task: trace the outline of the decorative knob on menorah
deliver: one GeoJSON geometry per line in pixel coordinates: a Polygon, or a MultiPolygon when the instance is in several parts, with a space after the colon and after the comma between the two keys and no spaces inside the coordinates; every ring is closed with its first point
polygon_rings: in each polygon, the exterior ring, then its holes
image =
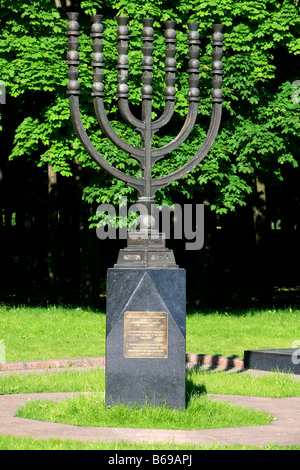
{"type": "MultiPolygon", "coordinates": [[[[198,87],[200,67],[199,56],[199,23],[194,22],[188,23],[188,31],[189,59],[188,63],[189,85],[188,98],[189,106],[186,118],[181,130],[175,138],[161,148],[152,148],[153,135],[170,122],[174,112],[176,96],[176,41],[175,21],[165,21],[165,87],[164,91],[165,109],[159,118],[152,120],[152,108],[153,90],[152,83],[154,63],[153,56],[153,44],[154,38],[153,19],[144,19],[142,33],[142,75],[141,98],[142,106],[141,119],[137,118],[130,109],[128,80],[130,67],[128,54],[129,38],[128,18],[117,18],[117,46],[118,56],[117,61],[118,79],[117,94],[119,110],[123,119],[141,134],[141,148],[136,147],[126,142],[115,132],[110,123],[105,109],[104,74],[103,34],[102,15],[93,15],[91,28],[92,46],[93,86],[92,90],[95,112],[103,133],[120,149],[126,152],[139,162],[142,172],[142,177],[131,176],[109,164],[94,146],[86,133],[81,118],[79,106],[80,85],[78,80],[79,74],[79,59],[78,46],[79,26],[77,13],[68,13],[69,22],[67,27],[68,43],[68,74],[69,78],[68,89],[72,121],[77,134],[87,152],[100,167],[115,177],[123,181],[139,193],[138,204],[150,213],[156,191],[187,174],[198,165],[207,154],[212,146],[217,135],[221,119],[222,100],[222,81],[223,65],[221,61],[223,53],[223,25],[213,25],[212,45],[213,49],[212,76],[212,113],[209,127],[205,140],[197,152],[182,167],[171,173],[157,178],[152,178],[152,169],[155,163],[180,146],[191,133],[197,118],[200,92],[198,87]]],[[[151,219],[146,217],[141,223],[141,232],[129,234],[127,248],[121,250],[116,267],[155,267],[159,266],[176,268],[173,252],[165,248],[163,234],[159,234],[156,227],[151,226],[151,219]]]]}

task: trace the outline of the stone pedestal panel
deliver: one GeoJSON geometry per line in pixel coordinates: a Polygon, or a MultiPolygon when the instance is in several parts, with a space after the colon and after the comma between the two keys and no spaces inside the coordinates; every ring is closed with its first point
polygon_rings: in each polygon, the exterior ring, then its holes
{"type": "Polygon", "coordinates": [[[106,343],[106,405],[113,405],[119,402],[129,404],[138,403],[165,404],[178,408],[184,408],[185,404],[186,335],[186,274],[184,269],[113,269],[108,270],[107,278],[106,343]]]}

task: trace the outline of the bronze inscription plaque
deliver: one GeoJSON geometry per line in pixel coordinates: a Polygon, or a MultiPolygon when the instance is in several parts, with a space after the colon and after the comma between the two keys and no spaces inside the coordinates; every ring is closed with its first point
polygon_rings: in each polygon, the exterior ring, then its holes
{"type": "Polygon", "coordinates": [[[124,314],[124,358],[168,358],[168,312],[138,311],[126,311],[124,314]]]}

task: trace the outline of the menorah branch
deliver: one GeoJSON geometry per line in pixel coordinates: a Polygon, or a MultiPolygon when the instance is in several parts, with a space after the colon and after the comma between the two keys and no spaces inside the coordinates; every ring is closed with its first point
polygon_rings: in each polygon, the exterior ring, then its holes
{"type": "Polygon", "coordinates": [[[173,101],[166,101],[164,110],[160,117],[153,121],[152,124],[152,130],[155,131],[159,130],[168,124],[172,118],[175,108],[175,100],[173,101]]]}
{"type": "Polygon", "coordinates": [[[153,149],[151,156],[153,163],[162,158],[166,155],[170,153],[177,148],[187,139],[195,125],[198,114],[198,102],[191,102],[188,111],[186,119],[180,131],[176,137],[170,142],[164,146],[157,149],[153,149]]]}
{"type": "MultiPolygon", "coordinates": [[[[79,75],[78,65],[79,65],[78,41],[80,27],[78,21],[78,13],[67,13],[69,21],[67,26],[68,46],[67,62],[68,68],[68,75],[69,79],[68,86],[69,103],[72,122],[77,135],[86,150],[98,165],[113,176],[125,182],[135,188],[140,193],[142,193],[143,180],[139,179],[126,174],[109,164],[95,148],[89,138],[82,122],[79,105],[80,84],[78,79],[79,75]]],[[[94,84],[94,93],[99,96],[103,97],[103,87],[99,85],[98,79],[102,77],[103,73],[103,60],[102,47],[103,29],[101,23],[102,15],[95,15],[93,21],[92,34],[94,51],[93,58],[94,62],[93,64],[97,78],[94,84]]]]}
{"type": "Polygon", "coordinates": [[[123,181],[131,187],[137,190],[142,197],[143,191],[144,182],[142,178],[137,178],[133,176],[127,174],[116,168],[109,163],[98,151],[94,146],[89,138],[82,122],[79,104],[79,97],[73,94],[69,98],[70,113],[73,125],[77,135],[81,142],[87,152],[98,165],[104,170],[114,177],[123,181]]]}
{"type": "Polygon", "coordinates": [[[212,72],[213,77],[212,82],[213,87],[212,94],[212,103],[223,103],[223,93],[221,89],[222,85],[223,65],[222,61],[223,51],[223,41],[224,37],[222,33],[224,27],[220,24],[213,25],[212,46],[213,48],[212,57],[213,55],[212,72]]]}
{"type": "Polygon", "coordinates": [[[209,128],[205,139],[202,145],[197,153],[185,164],[182,167],[170,174],[159,178],[152,179],[152,188],[153,186],[152,197],[156,192],[157,190],[162,188],[184,176],[194,169],[204,158],[208,153],[212,146],[218,133],[219,127],[221,122],[222,110],[222,104],[218,102],[213,103],[212,115],[209,128]]]}
{"type": "Polygon", "coordinates": [[[129,19],[125,17],[118,17],[117,20],[118,25],[117,32],[117,37],[118,43],[117,50],[119,55],[117,59],[118,79],[117,96],[120,113],[124,121],[131,125],[133,125],[136,129],[141,130],[145,129],[145,123],[139,119],[136,118],[131,111],[128,100],[129,96],[129,88],[127,84],[129,77],[129,59],[128,55],[129,43],[129,29],[127,25],[129,19]]]}
{"type": "Polygon", "coordinates": [[[137,159],[144,168],[145,162],[145,157],[143,149],[135,147],[131,145],[125,141],[115,132],[110,123],[106,112],[103,99],[97,96],[94,99],[94,107],[97,118],[100,126],[105,135],[121,150],[125,151],[133,157],[137,159]]]}
{"type": "Polygon", "coordinates": [[[79,67],[79,55],[78,50],[79,42],[78,37],[80,34],[79,30],[80,28],[78,21],[78,13],[69,13],[68,15],[69,21],[67,26],[68,46],[67,60],[68,70],[67,74],[69,79],[68,85],[68,89],[67,94],[72,95],[76,95],[80,94],[80,85],[78,80],[79,72],[78,65],[79,67]]]}
{"type": "Polygon", "coordinates": [[[166,102],[165,109],[159,118],[152,122],[152,109],[153,89],[152,85],[154,61],[153,56],[154,29],[152,19],[143,19],[142,42],[142,76],[141,97],[142,111],[141,119],[137,119],[131,112],[128,101],[129,93],[128,81],[129,75],[128,43],[129,39],[128,18],[118,18],[117,40],[118,58],[117,62],[118,78],[117,97],[121,114],[126,122],[134,126],[141,134],[142,148],[135,147],[122,139],[113,128],[109,120],[104,103],[104,53],[102,15],[92,15],[92,36],[93,95],[95,112],[102,131],[117,147],[139,161],[142,171],[142,177],[138,178],[128,175],[109,164],[94,147],[84,128],[80,114],[79,103],[80,86],[79,79],[79,67],[78,39],[79,33],[78,13],[68,13],[69,21],[67,28],[68,42],[68,74],[69,80],[67,92],[70,96],[70,108],[73,124],[77,134],[87,151],[100,167],[137,190],[143,201],[152,204],[154,195],[157,190],[184,176],[199,164],[209,151],[217,135],[221,120],[222,98],[222,83],[223,65],[221,60],[223,53],[223,42],[222,25],[213,25],[212,46],[212,112],[210,124],[205,140],[194,156],[180,168],[168,175],[152,179],[151,174],[154,163],[176,149],[187,139],[195,125],[198,113],[198,104],[200,99],[199,82],[199,23],[194,22],[188,24],[189,63],[188,61],[189,87],[188,95],[189,107],[185,121],[177,136],[171,142],[160,148],[152,148],[153,134],[169,123],[174,111],[174,105],[176,97],[176,34],[174,21],[165,21],[165,81],[164,98],[166,102]]]}
{"type": "Polygon", "coordinates": [[[103,36],[104,38],[103,30],[103,26],[101,22],[104,15],[92,15],[92,21],[91,36],[93,40],[92,48],[93,50],[92,59],[93,73],[93,77],[94,81],[92,90],[92,96],[97,97],[105,97],[103,80],[104,74],[103,70],[105,65],[104,63],[103,46],[103,36]]]}

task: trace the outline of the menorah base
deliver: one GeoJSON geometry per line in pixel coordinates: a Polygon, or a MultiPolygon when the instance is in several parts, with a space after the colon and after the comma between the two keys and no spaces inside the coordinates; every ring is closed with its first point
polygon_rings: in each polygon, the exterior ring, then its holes
{"type": "Polygon", "coordinates": [[[112,268],[107,270],[106,342],[106,392],[105,396],[106,406],[113,406],[119,403],[144,405],[146,403],[155,405],[166,404],[171,407],[185,409],[186,339],[186,274],[184,269],[116,269],[112,268]]]}
{"type": "Polygon", "coordinates": [[[114,266],[114,268],[149,268],[176,269],[180,268],[176,264],[173,251],[165,247],[165,238],[164,234],[153,230],[142,230],[138,232],[128,232],[127,247],[120,250],[117,262],[114,266]]]}

